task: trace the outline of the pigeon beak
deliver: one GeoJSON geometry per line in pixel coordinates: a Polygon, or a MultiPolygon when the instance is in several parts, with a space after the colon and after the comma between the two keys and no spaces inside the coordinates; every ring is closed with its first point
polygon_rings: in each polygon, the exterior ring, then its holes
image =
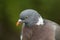
{"type": "Polygon", "coordinates": [[[16,26],[19,26],[19,24],[22,24],[22,20],[20,19],[19,19],[16,24],[16,26]]]}

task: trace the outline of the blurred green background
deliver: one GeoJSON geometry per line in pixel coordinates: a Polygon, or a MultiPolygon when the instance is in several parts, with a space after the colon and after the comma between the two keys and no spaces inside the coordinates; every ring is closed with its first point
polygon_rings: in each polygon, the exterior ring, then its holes
{"type": "Polygon", "coordinates": [[[44,18],[54,21],[59,24],[60,24],[60,0],[0,0],[0,40],[19,40],[20,36],[19,38],[20,34],[20,32],[21,28],[20,26],[18,27],[16,27],[16,21],[18,20],[20,12],[25,9],[31,9],[29,8],[37,10],[42,16],[44,18]]]}

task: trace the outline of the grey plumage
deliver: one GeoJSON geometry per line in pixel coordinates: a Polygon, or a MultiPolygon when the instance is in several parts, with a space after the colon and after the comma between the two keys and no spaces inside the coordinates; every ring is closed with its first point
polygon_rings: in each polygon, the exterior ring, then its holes
{"type": "Polygon", "coordinates": [[[60,36],[59,35],[60,35],[60,25],[58,25],[58,24],[52,21],[45,19],[42,18],[41,15],[38,12],[32,9],[28,9],[21,12],[20,16],[19,16],[23,23],[25,23],[24,27],[23,28],[22,30],[23,31],[23,34],[22,33],[23,37],[22,37],[22,40],[60,40],[60,36]],[[36,25],[37,22],[39,21],[38,19],[41,18],[43,19],[43,22],[44,24],[42,25],[40,24],[40,25],[36,25]],[[27,16],[28,16],[28,17],[27,16]],[[26,17],[27,17],[27,18],[26,17]]]}
{"type": "Polygon", "coordinates": [[[38,20],[38,19],[40,16],[37,11],[30,9],[22,11],[20,15],[20,19],[22,19],[25,24],[26,22],[26,26],[29,26],[27,25],[32,26],[32,24],[35,24],[38,20]],[[28,17],[28,18],[25,17],[29,16],[28,17]]]}

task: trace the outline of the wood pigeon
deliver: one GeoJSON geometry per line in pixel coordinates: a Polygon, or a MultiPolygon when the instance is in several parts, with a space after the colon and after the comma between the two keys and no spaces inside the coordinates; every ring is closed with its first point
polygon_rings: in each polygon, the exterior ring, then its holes
{"type": "Polygon", "coordinates": [[[19,19],[16,25],[18,26],[21,22],[23,24],[21,33],[20,38],[20,40],[60,40],[59,33],[60,35],[60,25],[59,25],[56,23],[52,21],[42,18],[42,16],[35,10],[31,9],[28,9],[24,10],[20,13],[19,18],[19,19]]]}

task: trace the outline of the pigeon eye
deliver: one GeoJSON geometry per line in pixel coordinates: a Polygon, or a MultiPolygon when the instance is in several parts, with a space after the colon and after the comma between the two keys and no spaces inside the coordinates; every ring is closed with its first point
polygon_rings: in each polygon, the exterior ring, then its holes
{"type": "Polygon", "coordinates": [[[27,18],[28,18],[28,16],[24,17],[27,18]]]}

